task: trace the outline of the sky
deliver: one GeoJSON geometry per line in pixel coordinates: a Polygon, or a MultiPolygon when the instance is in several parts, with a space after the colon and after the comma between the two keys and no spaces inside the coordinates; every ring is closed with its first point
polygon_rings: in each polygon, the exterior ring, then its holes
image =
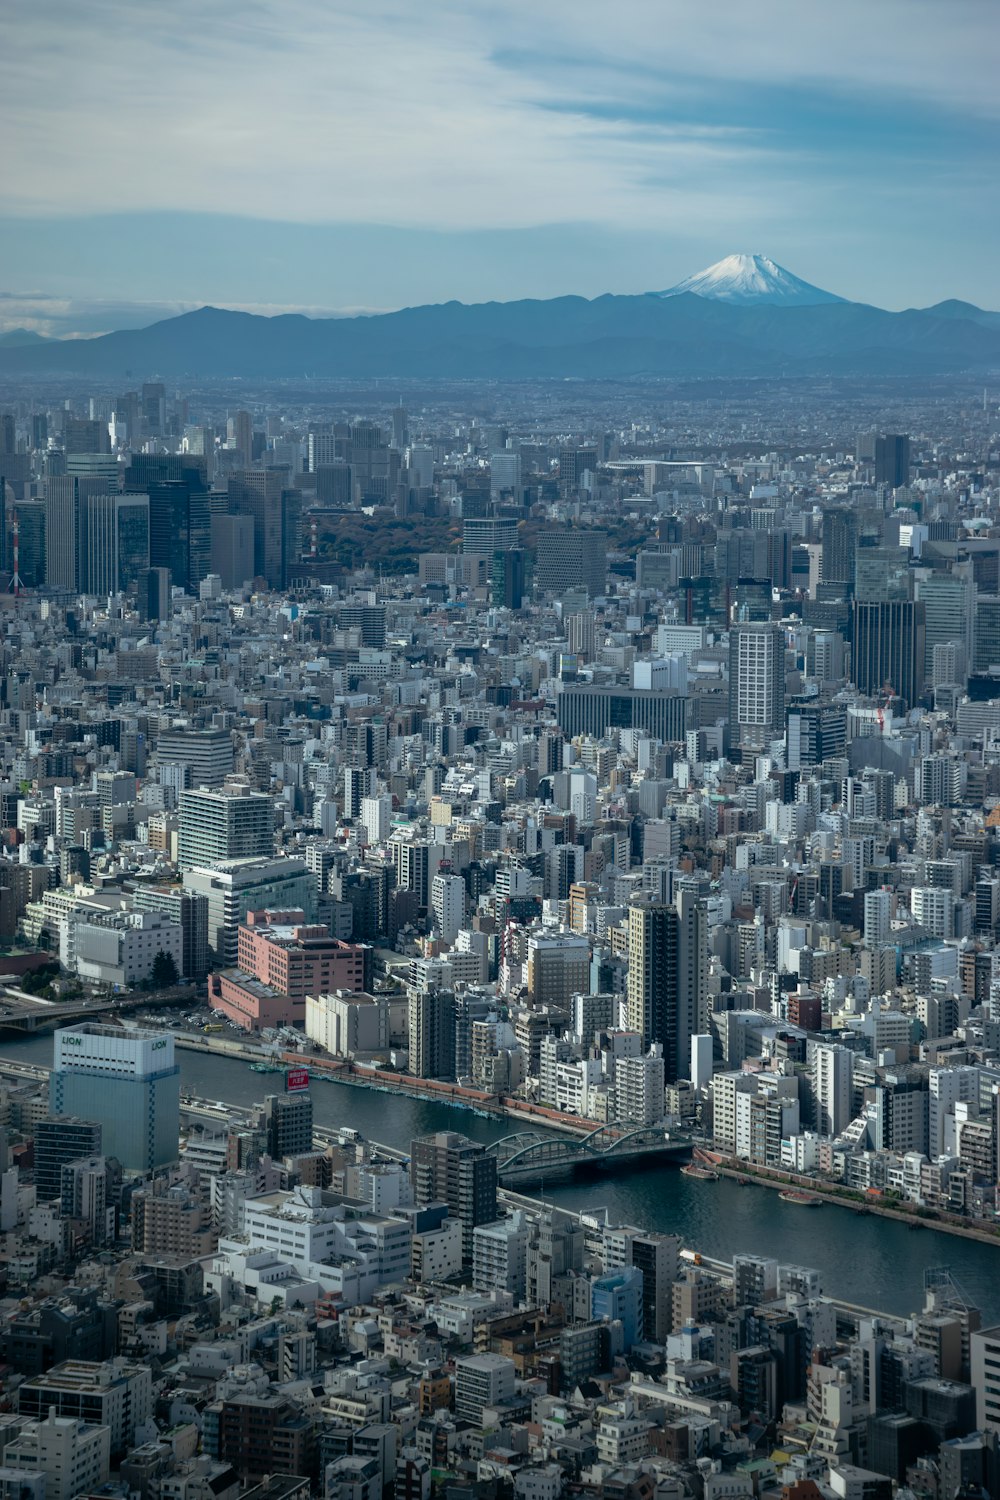
{"type": "Polygon", "coordinates": [[[481,301],[660,290],[732,252],[761,251],[809,281],[852,299],[895,309],[956,297],[999,309],[1000,28],[993,0],[455,0],[7,0],[0,60],[0,330],[23,326],[64,337],[140,325],[202,304],[336,315],[448,300],[481,301]]]}

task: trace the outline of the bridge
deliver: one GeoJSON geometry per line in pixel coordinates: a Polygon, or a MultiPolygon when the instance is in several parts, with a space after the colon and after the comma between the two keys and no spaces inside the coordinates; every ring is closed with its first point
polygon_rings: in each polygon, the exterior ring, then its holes
{"type": "Polygon", "coordinates": [[[176,1005],[181,999],[196,1003],[196,992],[192,989],[176,989],[172,991],[151,993],[132,992],[107,999],[83,996],[71,1001],[51,1001],[27,993],[12,985],[2,985],[0,989],[0,1031],[7,1029],[31,1032],[45,1026],[64,1025],[87,1020],[99,1020],[138,1009],[152,1009],[158,1006],[176,1005]]]}
{"type": "Polygon", "coordinates": [[[690,1157],[692,1140],[683,1133],[666,1130],[662,1124],[632,1128],[617,1124],[601,1126],[582,1136],[572,1137],[523,1132],[504,1137],[487,1148],[497,1161],[497,1176],[501,1185],[513,1187],[541,1183],[547,1178],[626,1170],[633,1166],[690,1157]]]}

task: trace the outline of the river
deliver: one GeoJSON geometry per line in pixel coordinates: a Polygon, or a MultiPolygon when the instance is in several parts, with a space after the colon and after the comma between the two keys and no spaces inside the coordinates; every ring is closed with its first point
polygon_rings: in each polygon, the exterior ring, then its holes
{"type": "MultiPolygon", "coordinates": [[[[546,1184],[538,1195],[559,1206],[577,1209],[607,1207],[614,1221],[680,1235],[686,1246],[725,1261],[745,1251],[820,1270],[824,1292],[841,1299],[899,1316],[920,1310],[925,1268],[948,1265],[957,1281],[982,1312],[984,1327],[1000,1321],[1000,1248],[924,1228],[913,1232],[906,1225],[828,1205],[808,1208],[782,1202],[774,1191],[761,1187],[742,1187],[727,1178],[712,1183],[684,1177],[675,1166],[639,1169],[622,1175],[546,1184]]],[[[351,1125],[365,1137],[408,1151],[412,1137],[447,1128],[487,1143],[523,1128],[517,1122],[480,1117],[469,1111],[314,1078],[314,1120],[321,1126],[351,1125]]],[[[236,1060],[178,1049],[183,1091],[247,1107],[274,1089],[275,1077],[251,1073],[247,1064],[236,1060]]],[[[51,1034],[0,1042],[0,1057],[38,1064],[52,1063],[51,1034]]]]}

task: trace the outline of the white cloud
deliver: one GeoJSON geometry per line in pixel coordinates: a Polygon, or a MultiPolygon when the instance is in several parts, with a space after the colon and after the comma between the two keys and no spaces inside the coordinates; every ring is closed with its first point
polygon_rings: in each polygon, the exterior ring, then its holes
{"type": "Polygon", "coordinates": [[[349,222],[455,228],[591,221],[622,225],[641,213],[644,226],[680,230],[695,218],[702,233],[767,223],[793,183],[809,211],[809,163],[756,132],[629,122],[628,105],[679,102],[696,111],[699,91],[734,83],[823,84],[849,94],[873,90],[978,111],[997,107],[988,52],[996,11],[976,0],[841,0],[834,6],[779,0],[694,6],[677,0],[622,0],[613,8],[588,0],[402,3],[398,0],[172,0],[168,5],[138,5],[132,0],[46,0],[6,15],[0,65],[0,128],[3,136],[2,203],[22,216],[177,209],[302,222],[349,222]],[[581,90],[608,107],[608,118],[577,107],[581,90]],[[580,60],[574,71],[557,65],[567,57],[580,60]]]}

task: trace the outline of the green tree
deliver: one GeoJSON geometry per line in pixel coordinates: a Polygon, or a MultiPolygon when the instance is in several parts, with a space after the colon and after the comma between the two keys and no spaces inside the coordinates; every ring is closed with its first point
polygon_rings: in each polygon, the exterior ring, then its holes
{"type": "Polygon", "coordinates": [[[177,967],[173,956],[161,949],[156,953],[151,972],[151,980],[153,988],[158,989],[170,988],[177,984],[179,977],[177,967]]]}

